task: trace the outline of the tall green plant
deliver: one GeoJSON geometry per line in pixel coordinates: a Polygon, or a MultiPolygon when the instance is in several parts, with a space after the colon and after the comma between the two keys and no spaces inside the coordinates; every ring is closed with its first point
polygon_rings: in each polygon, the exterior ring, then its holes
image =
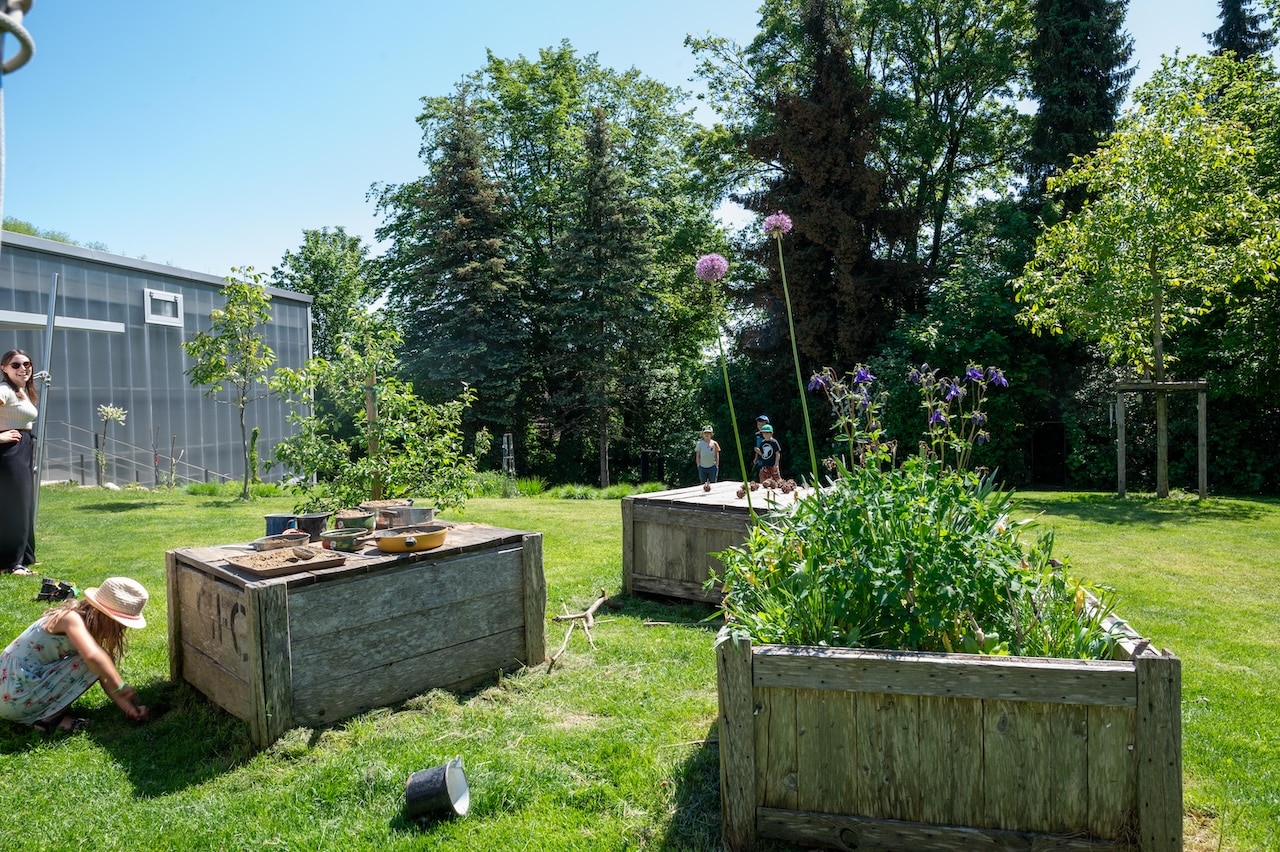
{"type": "Polygon", "coordinates": [[[810,385],[838,403],[841,437],[849,442],[852,464],[831,460],[837,476],[830,486],[799,501],[791,511],[774,514],[752,528],[744,545],[722,553],[725,614],[733,626],[756,642],[998,654],[1106,657],[1112,652],[1112,636],[1102,623],[1112,604],[1107,592],[1068,577],[1066,564],[1052,558],[1051,533],[1026,543],[1010,519],[1014,495],[966,466],[972,443],[985,434],[981,390],[1004,381],[1001,370],[972,365],[963,378],[940,379],[926,367],[912,372],[929,415],[929,438],[900,467],[892,464],[892,446],[879,431],[878,399],[869,388],[874,377],[863,367],[847,381],[833,379],[830,370],[815,376],[810,385]]]}

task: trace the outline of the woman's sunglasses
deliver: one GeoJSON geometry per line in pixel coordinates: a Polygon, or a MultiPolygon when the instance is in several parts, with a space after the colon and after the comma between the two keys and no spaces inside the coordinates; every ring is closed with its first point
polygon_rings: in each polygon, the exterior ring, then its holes
{"type": "Polygon", "coordinates": [[[31,367],[31,361],[15,361],[10,362],[7,366],[16,369],[26,369],[31,367]]]}

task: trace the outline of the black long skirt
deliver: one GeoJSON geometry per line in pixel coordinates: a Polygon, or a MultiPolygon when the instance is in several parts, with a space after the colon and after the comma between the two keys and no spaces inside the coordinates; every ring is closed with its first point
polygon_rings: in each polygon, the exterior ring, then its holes
{"type": "Polygon", "coordinates": [[[0,444],[0,572],[9,572],[25,563],[32,537],[32,510],[34,495],[33,477],[35,440],[30,430],[21,430],[22,437],[18,442],[0,444]]]}

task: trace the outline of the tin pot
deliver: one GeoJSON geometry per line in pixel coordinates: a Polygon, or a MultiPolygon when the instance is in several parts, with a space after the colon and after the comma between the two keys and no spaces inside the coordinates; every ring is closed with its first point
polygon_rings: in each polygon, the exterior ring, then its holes
{"type": "Polygon", "coordinates": [[[435,519],[436,507],[402,506],[390,507],[379,510],[379,518],[385,515],[388,519],[387,527],[413,526],[432,523],[435,519]]]}
{"type": "Polygon", "coordinates": [[[470,800],[469,787],[463,771],[461,757],[456,757],[441,765],[414,773],[406,780],[405,801],[405,813],[408,818],[418,821],[434,818],[463,816],[468,812],[470,800]]]}
{"type": "Polygon", "coordinates": [[[368,530],[362,527],[348,527],[325,531],[319,534],[325,545],[331,549],[346,552],[354,552],[360,550],[363,546],[365,537],[369,534],[368,530]]]}
{"type": "Polygon", "coordinates": [[[449,528],[441,524],[430,524],[415,526],[390,528],[374,535],[373,540],[381,551],[391,553],[417,552],[441,546],[445,540],[449,528]]]}

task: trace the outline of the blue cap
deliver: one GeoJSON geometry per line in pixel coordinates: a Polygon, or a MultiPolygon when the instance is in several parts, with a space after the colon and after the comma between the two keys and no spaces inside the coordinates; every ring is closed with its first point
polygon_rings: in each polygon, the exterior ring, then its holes
{"type": "Polygon", "coordinates": [[[763,414],[756,417],[757,422],[769,423],[770,421],[769,417],[763,414]]]}

